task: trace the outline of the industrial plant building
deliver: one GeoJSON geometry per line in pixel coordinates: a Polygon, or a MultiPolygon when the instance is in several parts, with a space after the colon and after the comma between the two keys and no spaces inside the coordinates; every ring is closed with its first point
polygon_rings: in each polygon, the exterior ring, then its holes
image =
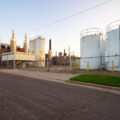
{"type": "Polygon", "coordinates": [[[36,38],[30,41],[30,46],[29,48],[27,37],[27,35],[25,35],[25,38],[23,48],[21,48],[18,46],[16,46],[15,32],[13,30],[12,35],[12,37],[10,41],[10,45],[5,45],[5,48],[7,49],[3,49],[3,45],[1,43],[1,66],[14,67],[23,67],[23,68],[27,66],[25,65],[34,65],[35,67],[36,63],[39,67],[45,67],[45,63],[41,60],[44,60],[45,58],[45,39],[41,37],[36,38]]]}
{"type": "Polygon", "coordinates": [[[56,54],[54,57],[52,54],[52,47],[51,38],[49,41],[49,49],[47,54],[45,54],[45,38],[39,36],[29,41],[28,45],[27,35],[25,35],[25,39],[23,44],[23,48],[19,48],[21,47],[16,45],[15,33],[13,30],[12,35],[12,37],[10,41],[10,44],[6,44],[0,43],[0,62],[1,66],[14,67],[20,67],[24,68],[28,66],[37,67],[53,67],[58,65],[75,66],[75,65],[79,66],[79,69],[99,70],[119,71],[120,71],[120,25],[120,21],[116,21],[112,23],[107,27],[106,37],[103,38],[103,33],[101,29],[95,28],[86,29],[81,32],[80,49],[80,59],[79,57],[71,56],[70,47],[69,50],[68,56],[64,48],[64,52],[59,52],[59,55],[56,54]]]}

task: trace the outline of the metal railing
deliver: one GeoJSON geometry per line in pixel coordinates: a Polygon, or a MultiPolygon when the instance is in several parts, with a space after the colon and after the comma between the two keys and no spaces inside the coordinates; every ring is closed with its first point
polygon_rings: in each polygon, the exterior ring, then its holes
{"type": "Polygon", "coordinates": [[[120,24],[120,20],[117,20],[113,22],[108,25],[107,31],[109,31],[119,28],[120,24]]]}
{"type": "Polygon", "coordinates": [[[98,28],[87,28],[89,29],[82,30],[81,33],[81,37],[87,36],[90,35],[102,35],[102,30],[98,28]]]}

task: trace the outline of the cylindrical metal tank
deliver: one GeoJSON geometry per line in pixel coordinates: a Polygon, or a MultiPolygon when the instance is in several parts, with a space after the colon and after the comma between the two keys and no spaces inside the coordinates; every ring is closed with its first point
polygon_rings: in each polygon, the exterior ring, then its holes
{"type": "Polygon", "coordinates": [[[97,28],[88,28],[90,29],[86,29],[81,32],[80,50],[80,68],[83,69],[101,69],[102,60],[101,55],[102,51],[101,50],[102,34],[101,30],[97,28]]]}
{"type": "Polygon", "coordinates": [[[116,21],[115,21],[110,24],[109,23],[107,34],[107,43],[106,56],[108,57],[105,57],[106,67],[107,70],[120,71],[120,20],[116,21]]]}
{"type": "Polygon", "coordinates": [[[38,37],[36,40],[36,50],[37,60],[39,61],[38,64],[39,67],[45,67],[45,39],[41,37],[38,37]]]}
{"type": "Polygon", "coordinates": [[[40,36],[37,37],[32,40],[31,39],[29,44],[30,46],[30,52],[35,54],[36,56],[37,66],[40,67],[45,67],[45,38],[44,38],[40,36]]]}

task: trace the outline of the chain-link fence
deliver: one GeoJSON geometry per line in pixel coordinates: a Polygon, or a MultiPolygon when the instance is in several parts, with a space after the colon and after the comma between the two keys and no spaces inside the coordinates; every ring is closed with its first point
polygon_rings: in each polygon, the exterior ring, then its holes
{"type": "Polygon", "coordinates": [[[81,69],[86,69],[87,71],[92,70],[103,70],[116,71],[120,71],[120,55],[114,55],[110,56],[102,56],[88,57],[84,57],[80,58],[80,65],[81,63],[80,68],[81,69]]]}
{"type": "Polygon", "coordinates": [[[73,58],[69,59],[69,57],[61,58],[54,58],[50,60],[50,59],[43,60],[39,61],[22,61],[18,60],[14,61],[4,61],[0,62],[0,67],[3,68],[13,68],[26,70],[35,71],[52,72],[71,72],[73,73],[78,72],[82,70],[88,71],[95,70],[101,70],[116,71],[120,71],[120,55],[115,55],[113,56],[101,56],[89,57],[73,58]]]}
{"type": "Polygon", "coordinates": [[[55,59],[49,60],[51,59],[47,59],[44,61],[37,61],[30,65],[29,63],[28,65],[28,61],[25,67],[24,65],[24,68],[21,68],[25,70],[36,71],[51,72],[73,72],[75,68],[76,69],[80,69],[79,65],[80,61],[80,59],[74,59],[76,58],[72,59],[71,58],[71,62],[69,59],[55,59]]]}

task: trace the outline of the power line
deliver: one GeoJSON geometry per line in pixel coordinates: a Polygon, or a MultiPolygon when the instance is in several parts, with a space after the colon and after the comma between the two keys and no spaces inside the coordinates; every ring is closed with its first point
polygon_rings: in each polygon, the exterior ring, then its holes
{"type": "Polygon", "coordinates": [[[65,20],[69,19],[73,17],[81,14],[89,11],[96,8],[104,5],[113,1],[114,0],[108,0],[106,1],[101,3],[94,6],[90,7],[86,9],[75,13],[71,15],[60,19],[52,22],[48,24],[42,26],[38,28],[31,30],[32,31],[36,31],[36,30],[44,28],[52,25],[55,24],[59,23],[65,20]]]}

